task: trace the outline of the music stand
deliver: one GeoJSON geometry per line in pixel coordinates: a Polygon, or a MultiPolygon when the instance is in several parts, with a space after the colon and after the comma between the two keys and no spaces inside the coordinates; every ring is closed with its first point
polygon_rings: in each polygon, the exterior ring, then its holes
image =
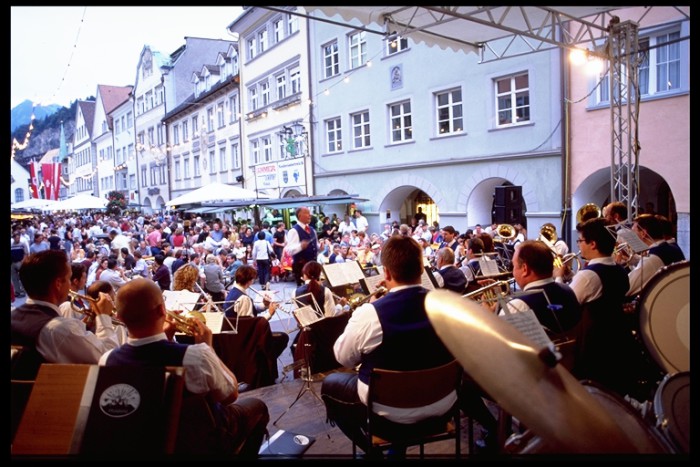
{"type": "MultiPolygon", "coordinates": [[[[321,398],[314,389],[311,383],[314,382],[310,363],[309,354],[310,343],[304,342],[304,356],[300,372],[300,378],[303,382],[302,386],[299,391],[296,397],[288,407],[273,423],[275,427],[279,421],[302,397],[307,392],[311,392],[322,404],[323,402],[321,398]]],[[[314,297],[311,293],[307,293],[299,296],[300,297],[292,297],[292,300],[297,303],[298,306],[308,306],[299,300],[301,297],[311,296],[312,305],[319,316],[323,316],[319,306],[314,297]]],[[[299,332],[311,330],[309,326],[300,327],[299,332]]]]}

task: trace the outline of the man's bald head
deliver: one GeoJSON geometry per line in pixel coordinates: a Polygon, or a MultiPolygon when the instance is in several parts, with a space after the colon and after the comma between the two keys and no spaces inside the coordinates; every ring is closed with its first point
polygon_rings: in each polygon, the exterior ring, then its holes
{"type": "Polygon", "coordinates": [[[157,283],[147,279],[137,279],[130,281],[119,289],[116,299],[117,317],[126,324],[130,334],[139,334],[154,329],[160,330],[163,327],[159,320],[163,315],[162,311],[164,302],[163,294],[157,283]]]}

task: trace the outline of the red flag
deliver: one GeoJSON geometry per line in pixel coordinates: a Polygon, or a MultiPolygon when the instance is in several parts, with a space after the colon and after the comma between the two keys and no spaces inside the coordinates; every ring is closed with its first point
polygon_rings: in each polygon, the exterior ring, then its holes
{"type": "Polygon", "coordinates": [[[30,189],[32,193],[32,197],[36,199],[40,198],[38,189],[39,185],[38,178],[38,169],[37,165],[38,165],[36,161],[30,161],[29,165],[30,173],[30,189]]]}
{"type": "Polygon", "coordinates": [[[57,162],[53,162],[53,176],[54,196],[53,200],[59,200],[60,190],[61,165],[61,163],[57,162]]]}
{"type": "Polygon", "coordinates": [[[44,163],[42,166],[42,176],[46,194],[45,198],[51,200],[58,200],[59,183],[60,171],[60,164],[56,163],[44,163]]]}

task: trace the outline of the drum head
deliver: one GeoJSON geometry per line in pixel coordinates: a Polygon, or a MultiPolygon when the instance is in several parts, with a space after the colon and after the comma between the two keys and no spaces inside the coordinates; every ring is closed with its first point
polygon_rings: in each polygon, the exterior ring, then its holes
{"type": "Polygon", "coordinates": [[[652,357],[664,372],[669,373],[685,372],[690,370],[690,307],[689,303],[690,287],[690,261],[682,261],[665,267],[658,271],[644,287],[640,295],[639,302],[640,333],[646,348],[652,357]]]}
{"type": "Polygon", "coordinates": [[[638,453],[643,454],[668,454],[673,452],[673,449],[660,433],[651,424],[647,423],[640,413],[630,404],[616,394],[605,389],[594,382],[588,380],[580,382],[587,390],[611,415],[625,432],[630,435],[630,439],[634,441],[638,453]]]}
{"type": "Polygon", "coordinates": [[[657,390],[654,400],[654,409],[657,420],[657,425],[661,431],[678,450],[683,453],[689,453],[690,419],[690,409],[689,405],[690,393],[690,372],[683,372],[666,376],[657,390]]]}

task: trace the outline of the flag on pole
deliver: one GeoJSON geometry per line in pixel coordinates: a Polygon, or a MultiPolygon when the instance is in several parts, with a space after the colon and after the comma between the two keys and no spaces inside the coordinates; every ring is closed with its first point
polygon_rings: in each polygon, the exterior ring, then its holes
{"type": "Polygon", "coordinates": [[[58,196],[60,188],[60,163],[44,163],[42,166],[42,176],[46,195],[46,199],[54,200],[58,200],[58,196]]]}
{"type": "Polygon", "coordinates": [[[39,192],[38,169],[38,163],[33,160],[29,162],[30,176],[30,188],[32,196],[35,200],[40,198],[39,192]]]}

